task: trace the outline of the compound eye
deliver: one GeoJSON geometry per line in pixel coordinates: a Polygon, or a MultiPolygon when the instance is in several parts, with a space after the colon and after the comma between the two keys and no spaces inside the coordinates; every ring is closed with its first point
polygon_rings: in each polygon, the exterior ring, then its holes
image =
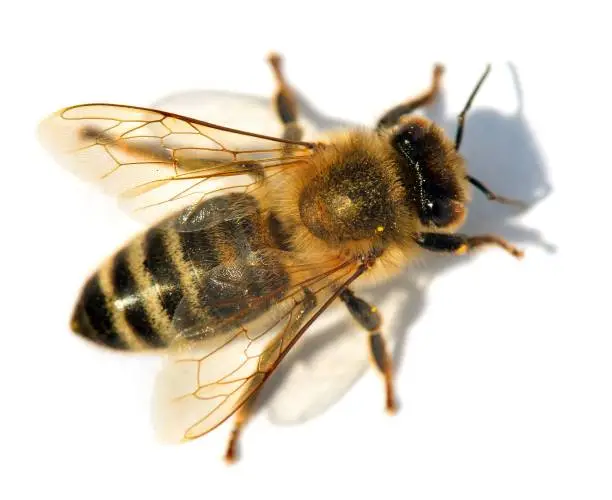
{"type": "Polygon", "coordinates": [[[403,128],[394,136],[393,141],[394,146],[403,154],[407,154],[414,148],[415,144],[425,136],[426,132],[424,128],[420,124],[412,123],[403,128]]]}
{"type": "Polygon", "coordinates": [[[451,199],[445,198],[437,198],[435,199],[426,201],[424,207],[424,219],[438,227],[444,227],[449,225],[459,218],[463,212],[463,208],[461,204],[451,199]]]}

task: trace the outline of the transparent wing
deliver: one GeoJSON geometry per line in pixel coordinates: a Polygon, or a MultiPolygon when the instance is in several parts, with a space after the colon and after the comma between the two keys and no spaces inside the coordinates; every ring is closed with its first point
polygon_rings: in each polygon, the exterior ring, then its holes
{"type": "Polygon", "coordinates": [[[264,176],[301,164],[311,153],[314,144],[303,142],[293,142],[228,128],[164,111],[112,104],[87,104],[63,109],[44,120],[38,129],[41,141],[60,163],[85,181],[95,183],[107,193],[118,197],[123,208],[139,219],[150,223],[178,210],[192,205],[223,191],[236,190],[246,192],[257,188],[264,176]],[[248,137],[250,146],[245,149],[243,137],[248,137]]]}
{"type": "MultiPolygon", "coordinates": [[[[271,389],[262,402],[270,420],[275,424],[288,425],[305,422],[320,415],[340,400],[368,369],[375,372],[370,362],[367,332],[354,321],[343,306],[337,308],[327,311],[307,333],[296,348],[292,350],[271,381],[271,389]]],[[[405,311],[415,304],[415,296],[407,293],[405,284],[401,283],[392,288],[361,290],[358,295],[378,307],[384,319],[382,331],[389,349],[394,352],[399,338],[405,334],[406,322],[403,318],[405,311]]],[[[383,387],[381,383],[379,406],[383,404],[383,387]]],[[[377,394],[373,394],[373,405],[377,400],[377,394]]]]}
{"type": "MultiPolygon", "coordinates": [[[[329,306],[341,289],[359,276],[365,270],[360,264],[345,262],[314,276],[297,280],[278,301],[261,315],[250,321],[240,322],[240,315],[248,315],[249,306],[239,308],[234,315],[215,322],[202,322],[178,311],[177,328],[180,332],[172,346],[168,360],[157,381],[155,394],[154,419],[159,437],[165,442],[178,442],[196,438],[215,428],[236,411],[263,383],[275,369],[288,351],[321,313],[329,306]]],[[[303,274],[296,270],[293,278],[303,274]]]]}
{"type": "Polygon", "coordinates": [[[322,414],[342,398],[350,388],[369,368],[367,334],[350,316],[343,305],[336,301],[337,305],[326,312],[321,319],[307,333],[299,344],[291,352],[270,382],[270,391],[262,395],[261,405],[271,422],[280,425],[290,425],[303,423],[322,414]]]}
{"type": "MultiPolygon", "coordinates": [[[[208,121],[222,126],[244,130],[274,137],[282,137],[283,131],[283,126],[274,108],[271,97],[264,97],[226,91],[204,90],[195,90],[171,94],[154,102],[153,108],[167,111],[208,121]]],[[[299,109],[299,123],[304,132],[303,140],[314,141],[324,128],[321,120],[316,121],[311,113],[301,112],[306,110],[299,109]]],[[[244,147],[249,149],[252,145],[247,136],[243,136],[244,147]]]]}

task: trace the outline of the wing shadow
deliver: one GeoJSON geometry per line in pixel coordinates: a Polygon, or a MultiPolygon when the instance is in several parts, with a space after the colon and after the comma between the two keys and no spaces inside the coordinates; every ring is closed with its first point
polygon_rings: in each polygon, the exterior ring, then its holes
{"type": "MultiPolygon", "coordinates": [[[[535,139],[523,113],[522,90],[516,67],[509,65],[517,98],[517,110],[512,114],[503,114],[491,108],[476,108],[468,114],[462,150],[471,174],[502,195],[522,200],[528,205],[524,210],[488,201],[482,194],[474,189],[469,218],[462,231],[468,234],[495,233],[522,247],[536,246],[554,253],[555,247],[544,239],[538,230],[520,225],[519,217],[544,200],[552,191],[543,157],[540,153],[535,139]]],[[[385,322],[389,337],[394,340],[393,354],[396,368],[402,363],[408,343],[410,326],[417,321],[427,305],[426,291],[429,283],[450,268],[469,264],[473,256],[468,255],[460,257],[431,255],[425,257],[418,267],[408,269],[390,281],[371,289],[360,291],[361,295],[374,304],[381,304],[392,292],[400,302],[399,312],[392,320],[385,322]]],[[[344,312],[344,319],[338,319],[310,338],[306,336],[263,388],[255,406],[260,409],[266,407],[283,385],[295,363],[307,363],[322,349],[330,348],[339,335],[363,335],[344,312]]],[[[334,380],[329,381],[330,390],[335,396],[323,398],[323,403],[292,422],[283,421],[270,416],[270,420],[276,424],[302,423],[325,412],[341,399],[368,368],[367,364],[354,372],[350,380],[343,380],[341,387],[334,387],[334,380]]],[[[444,90],[435,103],[423,113],[441,126],[453,138],[456,127],[456,117],[448,115],[444,90]]],[[[304,96],[299,94],[301,113],[321,128],[338,128],[356,125],[322,115],[304,96]]],[[[379,402],[382,410],[382,386],[379,402]]]]}
{"type": "MultiPolygon", "coordinates": [[[[474,190],[468,220],[461,231],[469,234],[495,233],[522,247],[537,246],[551,252],[555,250],[554,246],[546,242],[538,230],[520,225],[519,217],[544,200],[552,190],[544,161],[531,130],[523,114],[522,91],[516,68],[510,65],[518,105],[514,114],[503,114],[491,108],[476,108],[468,114],[462,152],[468,163],[469,172],[499,194],[522,200],[528,204],[528,209],[519,209],[488,201],[482,194],[474,190]]],[[[341,399],[368,368],[365,336],[341,308],[336,307],[333,318],[313,334],[309,331],[296,346],[263,388],[257,398],[254,411],[264,409],[287,389],[289,398],[293,395],[285,386],[298,365],[307,366],[315,360],[320,352],[333,349],[335,345],[358,336],[364,339],[354,369],[335,378],[311,381],[322,386],[309,408],[305,408],[297,418],[288,419],[276,416],[269,411],[269,420],[278,425],[303,423],[325,412],[341,399]]],[[[377,287],[360,290],[360,295],[378,306],[391,296],[397,303],[397,312],[393,318],[386,318],[385,325],[387,337],[393,342],[393,355],[396,368],[402,363],[409,339],[408,331],[425,310],[428,298],[426,293],[429,283],[450,268],[468,264],[474,256],[467,255],[459,257],[430,255],[425,257],[418,265],[407,269],[391,280],[377,287]]],[[[322,114],[297,90],[300,109],[300,117],[320,130],[325,130],[359,126],[340,119],[322,114]]],[[[270,98],[215,90],[211,91],[193,91],[192,98],[198,100],[237,99],[242,101],[241,106],[270,108],[270,98]]],[[[453,138],[456,127],[456,117],[448,115],[446,96],[443,90],[436,103],[423,113],[438,124],[453,138]]],[[[236,127],[235,123],[217,122],[236,127]]],[[[237,109],[230,109],[230,114],[238,113],[237,109]]],[[[380,403],[382,410],[382,390],[381,386],[380,403]]],[[[254,128],[254,132],[265,132],[254,128]]]]}

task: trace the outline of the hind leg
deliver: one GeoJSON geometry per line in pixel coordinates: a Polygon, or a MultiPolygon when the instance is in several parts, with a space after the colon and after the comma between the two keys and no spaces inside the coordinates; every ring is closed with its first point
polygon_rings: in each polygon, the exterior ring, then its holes
{"type": "Polygon", "coordinates": [[[370,358],[372,364],[383,378],[385,389],[385,405],[386,411],[390,414],[395,414],[397,407],[393,382],[393,371],[391,355],[387,346],[385,340],[380,331],[382,320],[376,307],[369,304],[364,300],[356,296],[350,289],[346,288],[341,293],[339,297],[345,304],[353,317],[362,327],[368,331],[368,343],[370,358]]]}
{"type": "Polygon", "coordinates": [[[229,438],[228,444],[224,458],[227,464],[231,464],[236,462],[238,455],[238,442],[243,428],[246,424],[253,413],[253,407],[257,392],[253,393],[247,400],[236,412],[234,418],[234,425],[229,438]]]}

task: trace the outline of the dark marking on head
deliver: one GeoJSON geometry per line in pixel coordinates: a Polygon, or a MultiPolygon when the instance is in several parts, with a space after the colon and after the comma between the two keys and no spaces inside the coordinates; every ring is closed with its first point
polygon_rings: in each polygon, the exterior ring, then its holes
{"type": "Polygon", "coordinates": [[[392,136],[391,141],[400,159],[400,176],[406,190],[407,201],[417,207],[421,222],[426,225],[434,225],[438,227],[448,226],[462,216],[463,212],[464,194],[458,181],[454,167],[457,157],[453,150],[449,150],[443,140],[440,130],[433,124],[416,119],[403,126],[392,136]]]}

